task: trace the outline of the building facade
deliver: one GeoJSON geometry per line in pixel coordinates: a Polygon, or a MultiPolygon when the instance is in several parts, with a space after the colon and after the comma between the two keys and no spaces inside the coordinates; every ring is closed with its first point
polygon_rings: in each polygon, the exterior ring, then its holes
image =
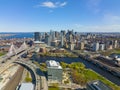
{"type": "Polygon", "coordinates": [[[34,41],[40,41],[40,33],[39,32],[35,32],[34,35],[34,41]]]}
{"type": "Polygon", "coordinates": [[[63,70],[59,63],[60,62],[57,62],[53,60],[48,60],[50,61],[46,61],[47,67],[47,77],[49,82],[55,81],[60,82],[62,82],[62,76],[63,70]]]}
{"type": "Polygon", "coordinates": [[[99,43],[94,43],[93,46],[93,51],[98,51],[99,49],[99,43]]]}

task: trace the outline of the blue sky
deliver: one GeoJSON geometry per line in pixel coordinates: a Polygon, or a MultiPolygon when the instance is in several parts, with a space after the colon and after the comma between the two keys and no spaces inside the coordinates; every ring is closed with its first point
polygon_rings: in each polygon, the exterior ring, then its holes
{"type": "Polygon", "coordinates": [[[0,0],[0,32],[33,32],[38,31],[42,32],[52,30],[60,31],[61,30],[73,29],[74,31],[85,32],[119,32],[120,30],[120,0],[0,0]]]}

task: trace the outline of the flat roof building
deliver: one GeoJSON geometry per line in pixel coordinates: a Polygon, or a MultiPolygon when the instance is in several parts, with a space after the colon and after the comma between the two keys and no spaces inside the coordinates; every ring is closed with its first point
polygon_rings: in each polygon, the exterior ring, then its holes
{"type": "Polygon", "coordinates": [[[62,80],[62,74],[63,70],[59,63],[60,62],[57,62],[53,60],[48,60],[47,62],[46,60],[47,68],[47,73],[48,81],[56,81],[61,82],[62,80]]]}
{"type": "Polygon", "coordinates": [[[34,84],[30,83],[22,83],[19,87],[19,89],[17,90],[34,90],[34,84]]]}

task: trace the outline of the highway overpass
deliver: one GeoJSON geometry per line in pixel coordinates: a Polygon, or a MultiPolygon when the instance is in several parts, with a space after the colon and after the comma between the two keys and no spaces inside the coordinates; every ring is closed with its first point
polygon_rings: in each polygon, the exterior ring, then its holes
{"type": "Polygon", "coordinates": [[[39,69],[39,67],[38,67],[30,61],[22,60],[17,60],[13,63],[17,63],[23,66],[24,66],[32,71],[34,75],[35,79],[35,84],[34,82],[35,86],[35,90],[48,90],[48,87],[46,79],[44,75],[43,74],[41,75],[38,73],[39,69]]]}

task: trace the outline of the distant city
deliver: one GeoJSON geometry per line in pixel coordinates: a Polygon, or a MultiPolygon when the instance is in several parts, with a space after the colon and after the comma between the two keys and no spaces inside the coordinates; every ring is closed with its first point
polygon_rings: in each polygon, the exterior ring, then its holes
{"type": "Polygon", "coordinates": [[[60,32],[56,31],[50,30],[50,32],[46,32],[16,33],[0,33],[0,86],[0,90],[55,90],[119,90],[120,88],[119,86],[120,84],[119,80],[120,74],[120,33],[84,33],[74,32],[74,30],[61,30],[60,32]]]}
{"type": "Polygon", "coordinates": [[[0,0],[0,90],[120,90],[120,0],[0,0]]]}

